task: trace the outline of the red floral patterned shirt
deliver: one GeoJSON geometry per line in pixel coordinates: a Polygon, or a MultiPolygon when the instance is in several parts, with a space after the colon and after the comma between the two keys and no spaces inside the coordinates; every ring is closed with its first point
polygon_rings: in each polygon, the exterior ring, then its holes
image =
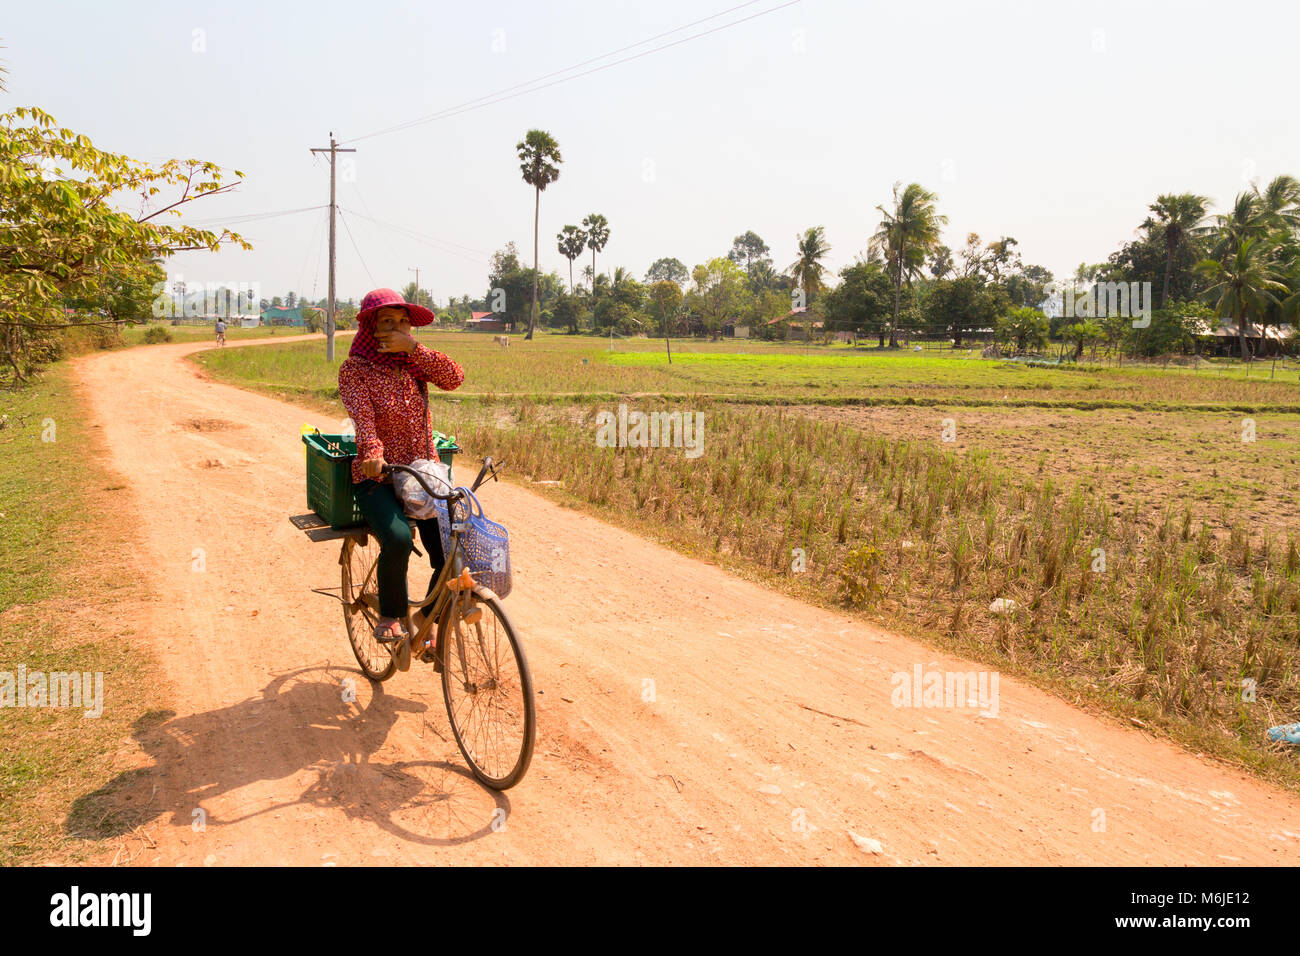
{"type": "Polygon", "coordinates": [[[407,464],[434,451],[429,433],[431,424],[425,415],[425,401],[417,382],[429,382],[447,392],[463,384],[464,372],[460,365],[444,354],[418,344],[410,356],[414,367],[409,372],[403,368],[378,365],[356,356],[347,358],[339,367],[339,390],[341,399],[354,424],[358,454],[352,465],[352,477],[354,484],[367,479],[360,467],[362,461],[382,457],[390,464],[407,464]]]}

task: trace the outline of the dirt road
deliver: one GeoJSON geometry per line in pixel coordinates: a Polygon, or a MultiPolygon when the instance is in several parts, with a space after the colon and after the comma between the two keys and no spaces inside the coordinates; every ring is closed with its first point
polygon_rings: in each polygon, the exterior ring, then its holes
{"type": "Polygon", "coordinates": [[[338,585],[337,546],[311,543],[285,519],[305,510],[300,424],[322,418],[282,402],[200,379],[182,356],[200,347],[186,344],[116,351],[77,360],[88,403],[132,495],[120,518],[138,527],[138,567],[162,598],[137,625],[177,689],[177,714],[138,735],[139,751],[125,758],[117,801],[148,810],[129,850],[134,864],[770,864],[1300,864],[1300,800],[1005,678],[999,681],[996,716],[965,708],[893,706],[891,674],[980,669],[916,643],[781,596],[503,483],[481,493],[488,514],[510,527],[517,576],[508,607],[524,638],[539,694],[539,730],[535,760],[524,783],[502,796],[486,792],[470,779],[447,727],[439,685],[419,664],[377,689],[361,678],[349,650],[338,603],[309,589],[338,585]],[[355,681],[356,703],[345,703],[341,687],[355,681]]]}

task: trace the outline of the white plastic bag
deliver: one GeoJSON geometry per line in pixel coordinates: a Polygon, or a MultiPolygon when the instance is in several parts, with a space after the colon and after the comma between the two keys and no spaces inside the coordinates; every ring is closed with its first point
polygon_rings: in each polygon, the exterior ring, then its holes
{"type": "MultiPolygon", "coordinates": [[[[393,472],[394,489],[398,497],[402,501],[405,514],[410,518],[423,519],[436,517],[438,513],[436,509],[438,502],[426,492],[415,477],[405,472],[393,472]]],[[[439,460],[417,459],[408,466],[419,472],[429,486],[438,494],[449,494],[452,489],[450,483],[450,467],[439,460]]]]}

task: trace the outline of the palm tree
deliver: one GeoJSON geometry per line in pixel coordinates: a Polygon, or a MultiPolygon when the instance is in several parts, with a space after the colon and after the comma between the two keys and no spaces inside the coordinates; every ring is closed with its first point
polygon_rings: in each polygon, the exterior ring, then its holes
{"type": "Polygon", "coordinates": [[[1207,296],[1215,300],[1216,314],[1222,317],[1230,317],[1237,323],[1242,361],[1250,360],[1246,338],[1246,325],[1252,315],[1260,315],[1271,307],[1280,307],[1284,304],[1278,297],[1278,293],[1288,294],[1291,290],[1284,284],[1273,255],[1273,248],[1264,238],[1248,237],[1240,240],[1222,260],[1212,259],[1203,260],[1196,265],[1195,270],[1215,284],[1207,291],[1207,296]]]}
{"type": "Polygon", "coordinates": [[[525,339],[532,339],[538,318],[537,286],[539,250],[539,232],[540,193],[551,183],[557,180],[559,175],[559,165],[562,161],[557,142],[546,131],[534,129],[528,131],[524,141],[519,142],[516,147],[524,181],[535,188],[535,221],[534,240],[535,256],[532,286],[532,302],[528,329],[525,339]]]}
{"type": "Polygon", "coordinates": [[[584,218],[582,224],[586,233],[586,245],[592,252],[592,273],[593,277],[592,290],[593,298],[596,292],[595,269],[596,253],[604,249],[610,235],[610,231],[606,217],[597,213],[592,213],[584,218]]]}
{"type": "Polygon", "coordinates": [[[571,295],[574,289],[573,274],[573,262],[583,251],[586,244],[587,236],[578,226],[566,225],[561,232],[557,234],[558,250],[569,262],[569,266],[571,285],[571,295]]]}
{"type": "Polygon", "coordinates": [[[1263,191],[1255,189],[1261,208],[1261,214],[1273,245],[1272,259],[1280,280],[1286,283],[1291,294],[1278,306],[1269,305],[1259,317],[1265,328],[1286,320],[1294,321],[1300,311],[1300,182],[1290,175],[1281,175],[1274,178],[1263,191]]]}
{"type": "Polygon", "coordinates": [[[1272,180],[1262,193],[1255,189],[1263,213],[1278,228],[1284,231],[1293,233],[1300,230],[1300,181],[1290,175],[1279,175],[1272,180]]]}
{"type": "Polygon", "coordinates": [[[872,244],[884,252],[891,268],[895,286],[895,303],[890,335],[890,347],[897,347],[896,332],[901,304],[901,288],[905,278],[910,282],[911,278],[922,266],[926,257],[939,242],[940,226],[947,223],[947,217],[938,214],[935,206],[937,196],[916,183],[909,184],[900,194],[901,183],[896,183],[893,190],[893,212],[878,206],[883,218],[872,240],[872,244]]]}
{"type": "Polygon", "coordinates": [[[1158,225],[1163,227],[1166,252],[1161,308],[1167,308],[1173,264],[1176,253],[1187,237],[1197,232],[1205,216],[1209,198],[1189,193],[1178,194],[1161,194],[1149,208],[1155,215],[1154,219],[1149,217],[1142,225],[1150,231],[1158,225]]]}
{"type": "Polygon", "coordinates": [[[788,273],[805,293],[809,303],[815,294],[825,288],[824,277],[826,270],[821,261],[830,251],[830,247],[826,240],[823,225],[807,229],[802,236],[796,236],[799,258],[786,269],[788,273]]]}

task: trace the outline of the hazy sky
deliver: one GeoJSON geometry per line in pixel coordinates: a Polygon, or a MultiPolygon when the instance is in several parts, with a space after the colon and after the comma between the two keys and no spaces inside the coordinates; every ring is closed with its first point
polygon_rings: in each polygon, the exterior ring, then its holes
{"type": "MultiPolygon", "coordinates": [[[[535,92],[380,136],[373,133],[560,70],[732,7],[740,0],[522,3],[263,3],[221,2],[9,3],[0,32],[9,74],[3,109],[36,104],[104,148],[149,160],[193,156],[245,171],[247,178],[235,193],[193,204],[187,219],[203,222],[327,203],[327,165],[308,149],[327,145],[330,131],[359,150],[340,175],[338,257],[341,298],[419,278],[437,296],[485,293],[488,256],[512,239],[531,263],[534,193],[520,178],[514,147],[529,128],[542,127],[558,139],[564,159],[560,179],[541,196],[541,266],[569,275],[554,235],[592,210],[608,216],[612,235],[598,266],[624,265],[638,276],[659,256],[675,256],[690,266],[727,251],[734,236],[751,228],[768,241],[778,268],[794,260],[796,233],[823,224],[837,271],[865,249],[895,180],[917,181],[937,193],[954,249],[969,231],[1017,237],[1023,257],[1067,276],[1080,261],[1100,261],[1128,239],[1158,192],[1199,191],[1220,211],[1249,180],[1300,172],[1300,125],[1294,118],[1300,6],[1291,2],[917,2],[886,4],[806,0],[673,47],[535,92]]],[[[188,281],[259,283],[262,294],[326,295],[324,208],[237,226],[256,251],[182,254],[168,265],[188,281]]],[[[583,71],[776,7],[784,0],[766,0],[589,65],[583,71]]]]}

